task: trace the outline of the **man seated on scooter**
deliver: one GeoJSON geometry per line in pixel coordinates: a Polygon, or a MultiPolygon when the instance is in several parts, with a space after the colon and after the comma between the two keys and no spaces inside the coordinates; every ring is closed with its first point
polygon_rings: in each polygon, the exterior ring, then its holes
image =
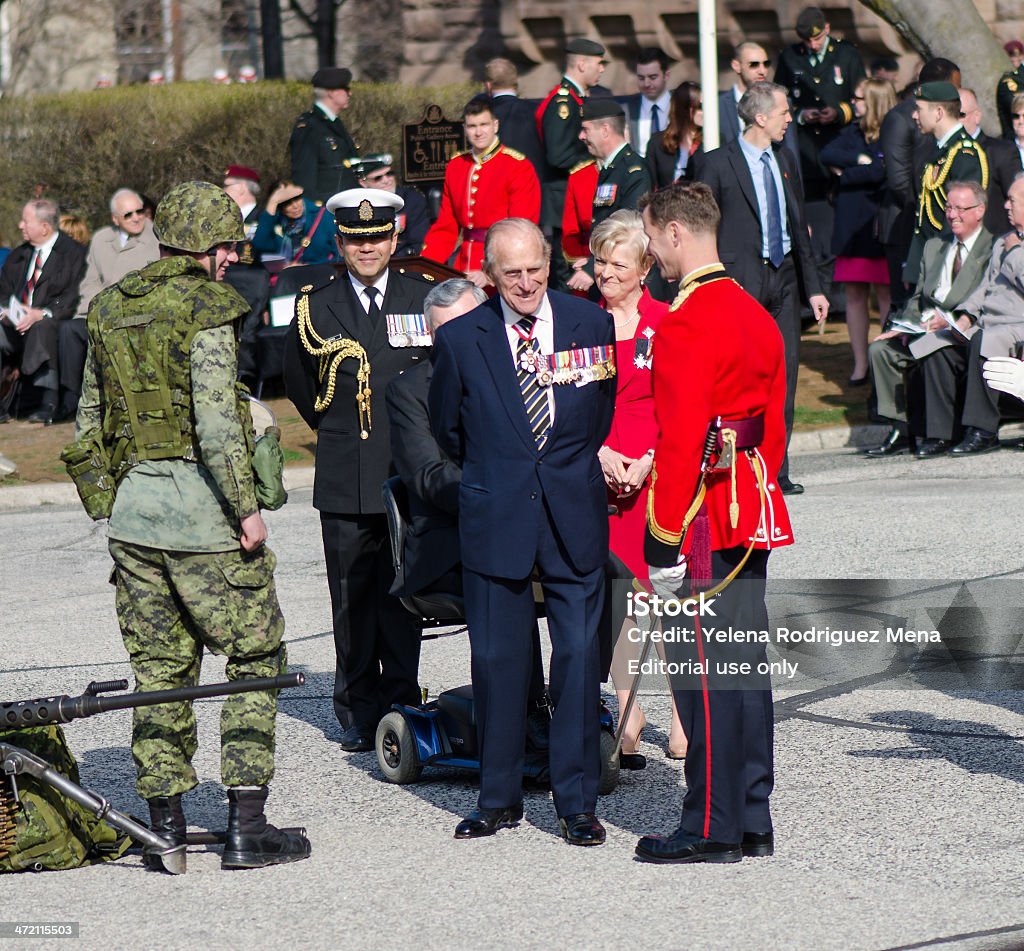
{"type": "MultiPolygon", "coordinates": [[[[396,471],[408,491],[410,516],[402,557],[403,569],[389,593],[401,598],[429,590],[462,595],[462,577],[458,527],[458,496],[462,470],[439,447],[430,429],[427,398],[433,368],[430,362],[422,362],[391,380],[385,394],[391,428],[392,455],[396,471]]],[[[486,293],[468,280],[455,278],[435,286],[424,299],[424,314],[431,339],[441,325],[470,311],[488,299],[486,293]]],[[[546,750],[549,716],[542,659],[539,648],[539,632],[535,632],[535,659],[530,691],[530,713],[528,719],[528,742],[534,750],[546,750]]]]}

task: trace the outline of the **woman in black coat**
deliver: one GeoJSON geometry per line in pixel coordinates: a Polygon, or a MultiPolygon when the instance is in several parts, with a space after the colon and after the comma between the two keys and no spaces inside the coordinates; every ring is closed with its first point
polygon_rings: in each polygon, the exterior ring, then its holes
{"type": "Polygon", "coordinates": [[[846,297],[846,317],[854,363],[850,385],[860,385],[868,382],[868,339],[870,290],[874,286],[883,326],[890,306],[889,276],[884,249],[879,239],[878,214],[885,188],[885,165],[879,139],[879,129],[886,114],[896,103],[895,89],[888,80],[867,79],[859,84],[853,97],[856,120],[844,128],[836,138],[822,149],[819,160],[839,177],[831,250],[836,257],[834,280],[844,282],[846,297]]]}
{"type": "Polygon", "coordinates": [[[665,130],[651,136],[646,152],[646,161],[654,190],[660,189],[678,180],[690,180],[693,176],[692,156],[701,146],[703,118],[701,88],[696,82],[684,81],[674,92],[670,102],[669,121],[665,130]]]}

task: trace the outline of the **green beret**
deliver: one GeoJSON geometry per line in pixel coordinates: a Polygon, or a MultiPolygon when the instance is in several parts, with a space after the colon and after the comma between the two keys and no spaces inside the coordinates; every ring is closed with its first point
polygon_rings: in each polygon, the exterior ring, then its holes
{"type": "Polygon", "coordinates": [[[921,84],[916,88],[914,95],[916,99],[927,102],[959,102],[960,97],[958,87],[947,81],[934,81],[921,84]]]}

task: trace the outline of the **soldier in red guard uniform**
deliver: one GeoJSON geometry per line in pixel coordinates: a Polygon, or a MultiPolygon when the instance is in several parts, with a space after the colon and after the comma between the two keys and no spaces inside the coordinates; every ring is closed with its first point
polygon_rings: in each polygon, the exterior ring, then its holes
{"type": "Polygon", "coordinates": [[[588,258],[590,254],[589,244],[593,221],[593,203],[597,187],[599,171],[595,160],[591,159],[580,163],[570,170],[562,222],[562,252],[569,265],[581,258],[588,258]]]}
{"type": "Polygon", "coordinates": [[[426,235],[422,255],[445,264],[458,247],[454,265],[479,287],[486,287],[489,283],[482,271],[484,241],[488,228],[497,221],[512,217],[525,218],[535,223],[539,221],[541,196],[539,182],[534,168],[524,155],[502,144],[499,139],[499,121],[494,117],[490,100],[484,96],[470,100],[464,111],[464,123],[471,150],[454,155],[446,167],[442,202],[438,219],[426,235]]]}
{"type": "Polygon", "coordinates": [[[777,480],[786,445],[784,410],[786,387],[783,338],[769,312],[732,280],[719,260],[716,237],[720,216],[710,188],[701,183],[672,185],[639,201],[651,250],[667,280],[681,280],[681,291],[659,328],[654,374],[655,413],[660,429],[649,496],[645,552],[652,588],[662,598],[686,597],[703,590],[714,611],[708,622],[718,631],[764,632],[763,638],[730,637],[727,644],[704,638],[704,617],[686,618],[693,631],[688,642],[676,642],[668,660],[678,664],[679,676],[671,669],[675,701],[690,744],[685,766],[686,792],[679,828],[669,837],[649,836],[638,841],[637,857],[648,862],[738,862],[743,857],[772,855],[774,841],[768,800],[773,787],[773,713],[770,677],[756,668],[766,660],[765,644],[770,635],[764,597],[769,551],[793,543],[792,528],[777,480]],[[717,662],[750,663],[752,673],[738,678],[725,673],[717,662]]]}

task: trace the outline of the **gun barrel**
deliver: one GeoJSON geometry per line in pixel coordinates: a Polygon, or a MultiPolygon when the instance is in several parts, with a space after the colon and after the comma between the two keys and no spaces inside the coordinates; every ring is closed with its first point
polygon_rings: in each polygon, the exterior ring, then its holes
{"type": "Polygon", "coordinates": [[[112,696],[93,696],[86,694],[76,697],[64,696],[0,704],[0,728],[20,728],[66,722],[108,711],[200,699],[241,693],[283,689],[300,686],[306,681],[302,673],[294,673],[265,678],[252,678],[212,684],[112,696]]]}

